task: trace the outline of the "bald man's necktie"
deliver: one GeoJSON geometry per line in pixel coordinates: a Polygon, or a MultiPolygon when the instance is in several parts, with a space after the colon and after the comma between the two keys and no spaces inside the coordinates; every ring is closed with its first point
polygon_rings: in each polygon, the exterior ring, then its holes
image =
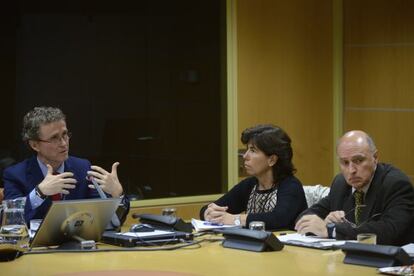
{"type": "Polygon", "coordinates": [[[355,204],[355,224],[358,225],[360,224],[360,219],[362,211],[363,206],[364,192],[360,191],[356,191],[354,192],[355,204]]]}
{"type": "MultiPolygon", "coordinates": [[[[60,201],[61,199],[61,193],[57,193],[59,194],[55,194],[51,196],[52,201],[60,201]]],[[[60,173],[56,172],[53,172],[53,175],[57,175],[60,173]]]]}

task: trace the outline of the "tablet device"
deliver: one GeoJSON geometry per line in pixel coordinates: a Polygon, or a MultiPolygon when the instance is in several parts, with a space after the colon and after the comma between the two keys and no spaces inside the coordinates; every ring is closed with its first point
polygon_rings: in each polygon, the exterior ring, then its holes
{"type": "Polygon", "coordinates": [[[105,229],[115,212],[121,200],[120,198],[110,198],[106,199],[90,199],[74,200],[54,201],[36,233],[30,246],[33,247],[59,245],[65,242],[73,240],[74,236],[86,240],[90,240],[99,241],[105,229]]]}

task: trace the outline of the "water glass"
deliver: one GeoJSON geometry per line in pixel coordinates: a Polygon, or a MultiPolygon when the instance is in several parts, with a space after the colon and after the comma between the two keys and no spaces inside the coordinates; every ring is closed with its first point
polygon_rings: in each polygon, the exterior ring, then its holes
{"type": "Polygon", "coordinates": [[[261,231],[265,231],[265,223],[262,221],[253,221],[249,223],[249,229],[252,230],[261,231]]]}
{"type": "Polygon", "coordinates": [[[359,243],[370,244],[376,244],[377,242],[377,235],[373,233],[362,233],[357,235],[357,240],[359,243]]]}
{"type": "Polygon", "coordinates": [[[3,243],[9,243],[14,245],[17,250],[24,250],[28,249],[29,241],[29,235],[27,226],[24,217],[24,209],[26,201],[26,198],[18,198],[11,200],[4,200],[2,203],[3,210],[2,217],[2,222],[0,230],[0,238],[3,243]]]}
{"type": "Polygon", "coordinates": [[[170,207],[166,207],[168,208],[163,208],[162,211],[162,215],[165,216],[169,216],[176,217],[176,208],[170,207]]]}

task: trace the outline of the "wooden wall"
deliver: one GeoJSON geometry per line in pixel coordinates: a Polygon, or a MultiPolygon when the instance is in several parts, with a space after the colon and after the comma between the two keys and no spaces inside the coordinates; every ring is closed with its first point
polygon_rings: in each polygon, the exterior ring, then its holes
{"type": "Polygon", "coordinates": [[[344,3],[344,120],[345,130],[360,129],[367,131],[373,138],[377,145],[381,161],[392,163],[403,170],[413,179],[414,175],[414,130],[413,126],[414,118],[414,1],[408,0],[371,0],[367,1],[347,0],[344,3]]]}
{"type": "MultiPolygon", "coordinates": [[[[244,128],[260,123],[271,123],[279,125],[286,130],[293,140],[294,162],[298,171],[297,175],[304,184],[321,183],[328,186],[332,180],[333,140],[332,116],[332,4],[330,0],[288,1],[262,0],[239,0],[237,4],[238,72],[238,129],[240,134],[244,128]]],[[[239,149],[244,147],[239,142],[239,149]]]]}

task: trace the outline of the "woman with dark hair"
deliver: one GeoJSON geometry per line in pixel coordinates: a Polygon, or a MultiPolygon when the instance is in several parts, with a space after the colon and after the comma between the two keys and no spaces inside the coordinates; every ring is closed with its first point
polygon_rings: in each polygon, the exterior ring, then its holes
{"type": "Polygon", "coordinates": [[[300,213],[307,208],[304,192],[301,182],[293,175],[296,171],[292,163],[292,156],[291,139],[284,130],[277,126],[271,125],[260,125],[244,130],[241,136],[241,142],[248,147],[243,157],[245,170],[251,177],[245,179],[216,201],[203,207],[200,211],[200,219],[216,223],[235,225],[248,226],[251,221],[264,221],[267,230],[284,229],[293,229],[295,220],[300,213]]]}

